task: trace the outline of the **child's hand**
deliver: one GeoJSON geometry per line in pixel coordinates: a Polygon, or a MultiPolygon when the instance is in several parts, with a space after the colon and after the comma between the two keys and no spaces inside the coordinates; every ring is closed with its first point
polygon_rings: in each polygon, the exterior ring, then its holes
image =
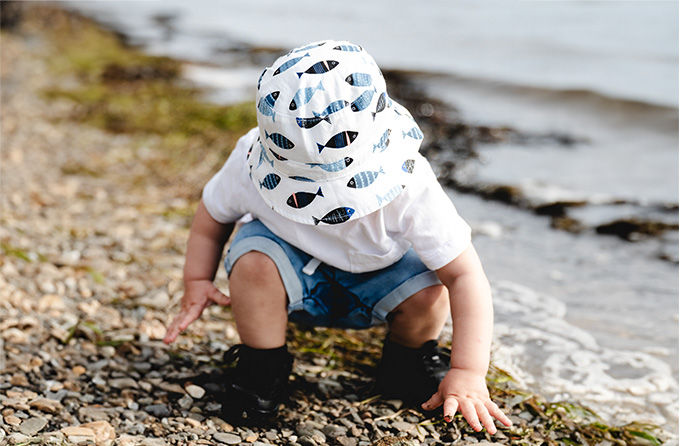
{"type": "Polygon", "coordinates": [[[490,434],[496,434],[496,429],[492,417],[497,419],[506,426],[511,426],[511,421],[490,398],[485,381],[485,375],[465,369],[451,368],[440,384],[438,391],[426,402],[421,405],[425,410],[433,410],[443,404],[444,416],[445,421],[450,422],[458,409],[463,416],[475,431],[481,431],[483,425],[490,434]]]}
{"type": "Polygon", "coordinates": [[[210,280],[195,280],[185,282],[185,292],[181,302],[181,308],[179,314],[173,319],[166,332],[163,342],[168,344],[174,341],[178,335],[200,316],[205,308],[214,302],[221,305],[230,305],[230,298],[219,291],[210,280]]]}

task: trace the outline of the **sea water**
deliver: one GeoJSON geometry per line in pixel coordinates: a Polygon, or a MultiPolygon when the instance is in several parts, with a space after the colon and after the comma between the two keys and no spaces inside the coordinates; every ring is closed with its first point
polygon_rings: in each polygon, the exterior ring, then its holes
{"type": "MultiPolygon", "coordinates": [[[[242,45],[281,49],[324,38],[347,39],[365,46],[383,68],[410,70],[429,96],[449,103],[469,124],[509,126],[526,133],[569,135],[576,143],[572,145],[502,143],[479,147],[481,161],[468,165],[467,179],[474,184],[512,184],[535,202],[563,200],[589,203],[573,215],[594,224],[618,216],[650,217],[650,209],[678,206],[678,2],[596,1],[443,1],[418,2],[399,0],[325,2],[311,1],[167,1],[159,2],[67,2],[74,7],[120,29],[151,52],[195,62],[186,66],[186,77],[213,88],[212,100],[227,102],[251,99],[261,66],[234,58],[233,49],[242,45]],[[619,200],[625,206],[602,205],[619,200]]],[[[576,235],[550,229],[548,219],[516,208],[449,191],[459,211],[473,226],[475,244],[494,288],[496,317],[494,361],[508,368],[528,386],[555,399],[571,399],[584,402],[611,421],[650,420],[677,432],[678,316],[678,264],[658,259],[662,251],[677,259],[677,233],[633,244],[588,232],[576,235]]],[[[677,224],[677,214],[658,217],[677,224]]]]}

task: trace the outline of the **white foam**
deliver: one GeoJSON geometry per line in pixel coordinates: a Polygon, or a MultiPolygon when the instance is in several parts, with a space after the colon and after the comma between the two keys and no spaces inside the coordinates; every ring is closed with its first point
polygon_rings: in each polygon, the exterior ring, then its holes
{"type": "Polygon", "coordinates": [[[632,421],[647,421],[659,424],[669,431],[677,431],[678,385],[669,365],[661,359],[646,352],[606,349],[600,346],[592,335],[565,321],[566,306],[558,300],[512,282],[499,282],[494,285],[494,303],[496,315],[494,362],[519,377],[520,381],[554,401],[567,399],[590,407],[606,420],[616,423],[626,423],[632,421]]]}

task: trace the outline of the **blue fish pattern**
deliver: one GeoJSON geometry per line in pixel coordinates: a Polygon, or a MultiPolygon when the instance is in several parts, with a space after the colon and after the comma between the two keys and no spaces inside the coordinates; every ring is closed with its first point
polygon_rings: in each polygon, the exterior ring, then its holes
{"type": "Polygon", "coordinates": [[[408,159],[403,163],[402,168],[403,171],[408,173],[412,173],[414,169],[415,160],[413,159],[408,159]]]}
{"type": "Polygon", "coordinates": [[[328,224],[337,224],[342,223],[350,219],[353,214],[354,214],[355,210],[349,207],[339,207],[331,211],[321,218],[312,217],[315,225],[317,225],[321,222],[328,224]]]}
{"type": "Polygon", "coordinates": [[[329,115],[339,111],[346,107],[350,103],[344,100],[339,100],[331,103],[320,113],[312,112],[315,117],[325,116],[326,117],[329,115]]]}
{"type": "Polygon", "coordinates": [[[354,188],[363,188],[369,186],[374,183],[374,182],[380,174],[384,174],[384,171],[382,167],[380,167],[379,171],[364,171],[358,173],[347,182],[347,187],[354,188]]]}
{"type": "Polygon", "coordinates": [[[264,187],[265,188],[269,190],[271,190],[277,187],[280,182],[281,178],[280,176],[274,173],[271,173],[266,176],[265,177],[261,183],[260,181],[260,188],[264,187]]]}
{"type": "Polygon", "coordinates": [[[257,89],[259,92],[260,88],[261,82],[267,70],[267,68],[265,68],[259,77],[257,85],[257,89]]]}
{"type": "Polygon", "coordinates": [[[316,181],[307,177],[301,176],[289,176],[289,178],[297,181],[308,182],[314,182],[316,181]]]}
{"type": "Polygon", "coordinates": [[[361,52],[362,50],[361,46],[355,45],[339,45],[335,47],[332,49],[336,50],[348,52],[361,52]]]}
{"type": "Polygon", "coordinates": [[[274,163],[267,155],[266,151],[264,147],[260,141],[260,153],[259,160],[257,168],[259,168],[265,160],[267,162],[273,167],[274,163]]]}
{"type": "Polygon", "coordinates": [[[373,83],[370,74],[364,73],[352,73],[344,79],[349,85],[360,87],[365,86],[369,86],[373,83]]]}
{"type": "Polygon", "coordinates": [[[299,89],[291,101],[289,105],[289,110],[296,110],[300,106],[305,104],[309,102],[317,90],[324,90],[322,83],[323,82],[319,82],[318,86],[314,88],[313,87],[303,88],[299,89]]]}
{"type": "Polygon", "coordinates": [[[275,121],[275,112],[273,108],[279,95],[280,91],[275,91],[260,99],[257,106],[258,110],[265,116],[271,116],[273,121],[275,121]]]}
{"type": "Polygon", "coordinates": [[[319,154],[323,151],[324,148],[329,148],[340,149],[345,147],[352,143],[356,138],[358,136],[358,132],[350,131],[345,131],[338,133],[329,139],[324,145],[317,143],[319,154]]]}
{"type": "Polygon", "coordinates": [[[330,125],[331,123],[329,116],[315,116],[311,118],[302,118],[296,117],[296,121],[299,127],[308,129],[314,127],[322,121],[327,121],[330,125]]]}
{"type": "Polygon", "coordinates": [[[291,59],[285,62],[280,66],[277,68],[273,75],[275,76],[287,70],[298,63],[299,61],[305,57],[311,56],[309,55],[311,54],[307,53],[305,55],[291,59]]]}
{"type": "Polygon", "coordinates": [[[383,111],[386,107],[388,99],[387,97],[387,93],[383,92],[379,97],[377,103],[375,112],[372,113],[373,120],[375,120],[377,114],[383,111]]]}
{"type": "Polygon", "coordinates": [[[372,99],[376,91],[375,88],[371,90],[367,90],[359,96],[356,100],[352,102],[351,107],[352,111],[356,112],[361,111],[365,109],[369,106],[372,99]]]}
{"type": "Polygon", "coordinates": [[[294,143],[287,138],[283,134],[278,133],[268,134],[265,130],[265,137],[272,140],[278,147],[287,150],[289,150],[295,147],[294,143]]]}
{"type": "Polygon", "coordinates": [[[315,167],[319,167],[324,170],[330,172],[335,172],[340,171],[349,166],[354,160],[350,157],[344,157],[346,158],[333,162],[324,164],[316,163],[306,163],[310,166],[315,167]]]}
{"type": "Polygon", "coordinates": [[[373,145],[373,152],[376,152],[377,149],[380,149],[379,152],[382,152],[389,146],[390,140],[389,138],[391,134],[391,129],[387,129],[383,134],[378,142],[378,143],[373,145]]]}
{"type": "Polygon", "coordinates": [[[389,202],[393,200],[396,196],[398,196],[405,187],[405,185],[397,185],[390,189],[384,196],[376,195],[376,198],[378,202],[378,205],[381,206],[383,202],[389,202]]]}
{"type": "Polygon", "coordinates": [[[305,48],[300,48],[292,52],[295,53],[296,53],[319,47],[326,44],[326,42],[322,42],[320,43],[314,44],[303,47],[305,48]]]}
{"type": "Polygon", "coordinates": [[[300,209],[305,207],[311,203],[317,196],[323,197],[322,189],[319,187],[317,193],[301,192],[297,192],[289,196],[286,203],[291,207],[296,209],[300,209]]]}
{"type": "Polygon", "coordinates": [[[414,139],[419,140],[423,139],[424,135],[418,127],[413,127],[413,128],[408,131],[409,132],[402,131],[404,139],[406,136],[408,136],[414,139]]]}
{"type": "Polygon", "coordinates": [[[287,161],[288,159],[278,154],[271,149],[268,150],[271,152],[271,153],[277,160],[282,161],[287,161]]]}
{"type": "Polygon", "coordinates": [[[321,61],[314,64],[307,69],[303,72],[298,72],[297,74],[300,79],[303,74],[322,74],[332,70],[339,65],[339,62],[334,60],[327,60],[325,61],[321,61]]]}

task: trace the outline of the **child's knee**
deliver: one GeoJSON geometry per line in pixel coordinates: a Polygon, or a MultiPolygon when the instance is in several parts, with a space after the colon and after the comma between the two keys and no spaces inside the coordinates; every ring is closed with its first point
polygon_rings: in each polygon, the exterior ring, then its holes
{"type": "Polygon", "coordinates": [[[448,309],[449,303],[447,288],[442,285],[435,285],[423,289],[413,295],[397,307],[396,310],[407,312],[416,311],[416,312],[444,310],[448,309]]]}
{"type": "Polygon", "coordinates": [[[263,253],[256,251],[250,251],[238,258],[233,267],[230,276],[230,282],[242,280],[248,282],[253,285],[260,283],[264,283],[270,279],[279,277],[276,265],[270,257],[263,253]]]}

